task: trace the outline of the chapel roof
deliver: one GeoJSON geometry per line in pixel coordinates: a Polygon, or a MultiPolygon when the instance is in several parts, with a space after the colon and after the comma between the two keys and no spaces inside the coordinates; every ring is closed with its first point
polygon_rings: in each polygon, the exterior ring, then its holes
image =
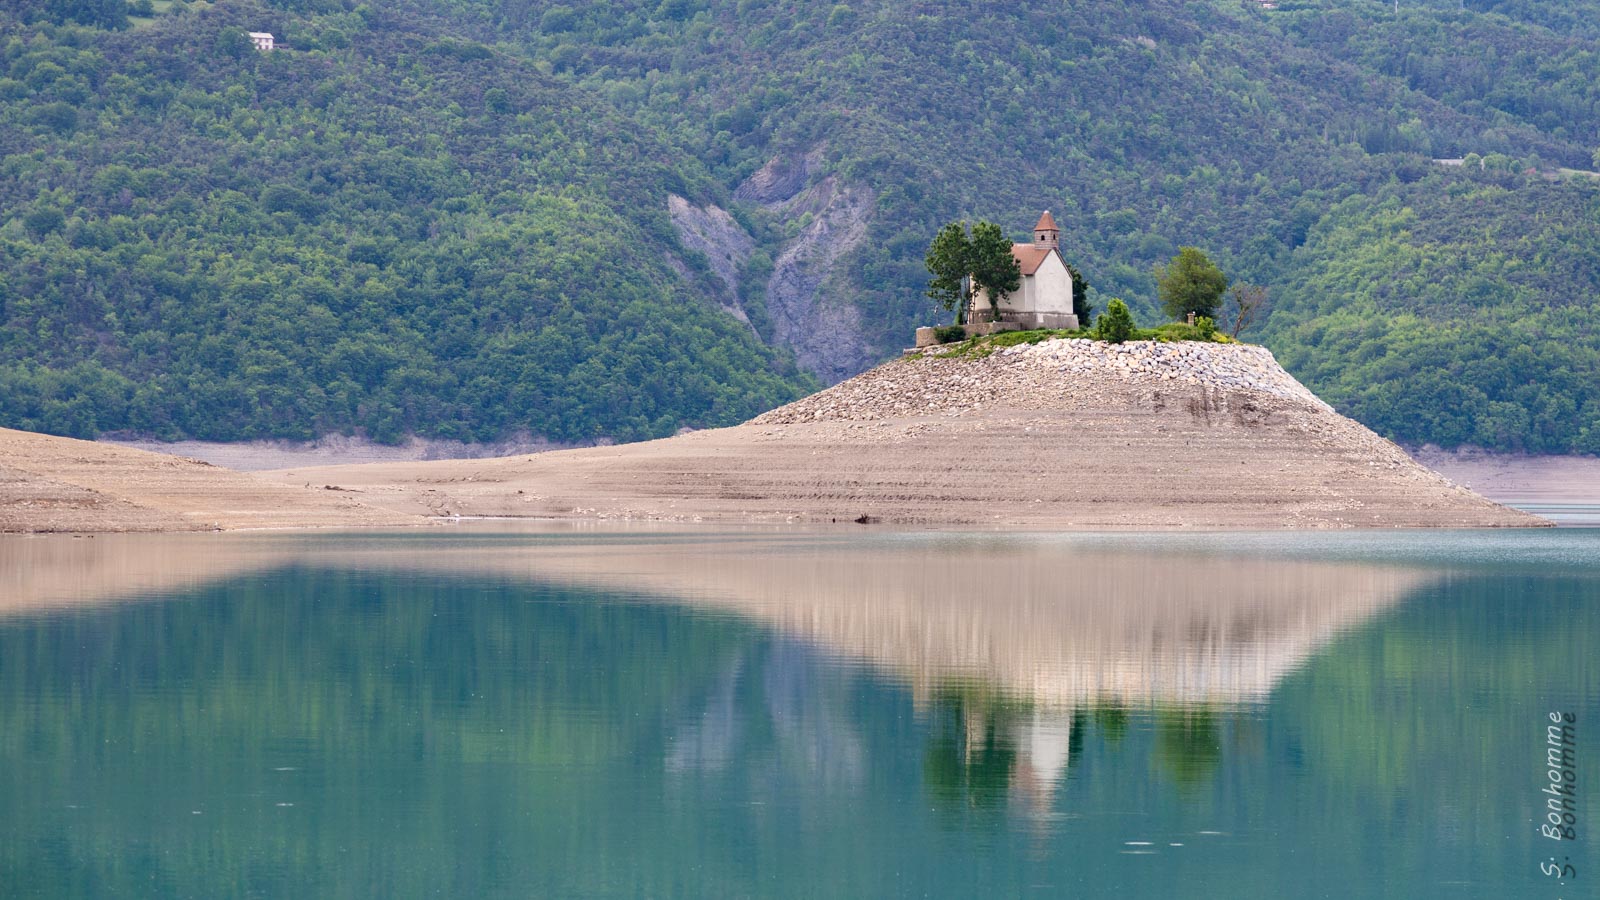
{"type": "Polygon", "coordinates": [[[1056,251],[1052,248],[1039,246],[1033,243],[1014,243],[1011,248],[1011,253],[1018,263],[1021,270],[1021,274],[1025,276],[1034,275],[1039,267],[1050,254],[1056,251]]]}
{"type": "Polygon", "coordinates": [[[1056,231],[1060,231],[1050,212],[1045,210],[1035,227],[1035,231],[1045,230],[1056,231]]]}

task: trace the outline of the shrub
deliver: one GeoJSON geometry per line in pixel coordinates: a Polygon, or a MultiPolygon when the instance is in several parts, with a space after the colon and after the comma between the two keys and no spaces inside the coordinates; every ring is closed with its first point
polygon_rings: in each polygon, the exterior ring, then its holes
{"type": "Polygon", "coordinates": [[[1106,312],[1101,315],[1096,322],[1095,335],[1097,339],[1117,344],[1127,341],[1134,335],[1136,328],[1133,318],[1125,303],[1119,298],[1113,298],[1108,304],[1106,312]]]}
{"type": "Polygon", "coordinates": [[[963,327],[959,325],[949,325],[936,327],[935,334],[937,341],[941,344],[951,343],[965,339],[966,335],[963,327]]]}
{"type": "Polygon", "coordinates": [[[1208,341],[1212,340],[1216,333],[1216,324],[1213,318],[1206,316],[1201,316],[1196,319],[1195,326],[1201,339],[1208,341]]]}

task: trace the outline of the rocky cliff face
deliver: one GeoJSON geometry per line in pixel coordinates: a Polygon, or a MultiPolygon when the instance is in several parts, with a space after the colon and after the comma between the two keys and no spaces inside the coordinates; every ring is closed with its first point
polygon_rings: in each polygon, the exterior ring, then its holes
{"type": "Polygon", "coordinates": [[[728,212],[714,205],[698,207],[678,195],[668,195],[668,209],[671,220],[684,246],[703,255],[720,284],[718,301],[730,314],[748,323],[749,319],[738,299],[740,273],[755,247],[753,239],[728,212]]]}
{"type": "MultiPolygon", "coordinates": [[[[778,156],[743,182],[734,192],[735,201],[760,205],[797,231],[777,252],[764,294],[774,341],[792,349],[800,365],[828,383],[835,383],[874,363],[879,357],[864,339],[860,311],[829,291],[844,257],[865,239],[874,197],[866,188],[846,185],[821,171],[821,153],[816,151],[801,156],[778,156]]],[[[755,248],[755,241],[728,212],[713,205],[698,208],[682,197],[670,196],[669,213],[684,245],[704,255],[728,294],[721,301],[742,319],[749,321],[738,303],[740,274],[755,248]]]]}
{"type": "Polygon", "coordinates": [[[877,358],[863,336],[860,310],[827,291],[842,257],[865,240],[872,197],[865,189],[842,186],[833,176],[827,176],[776,206],[788,218],[807,222],[776,259],[766,294],[776,339],[793,348],[802,365],[828,383],[835,383],[861,370],[877,358]]]}

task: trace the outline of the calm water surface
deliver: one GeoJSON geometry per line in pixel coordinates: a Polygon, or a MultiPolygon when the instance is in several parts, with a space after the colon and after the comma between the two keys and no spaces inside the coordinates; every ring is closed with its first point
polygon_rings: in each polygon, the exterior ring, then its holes
{"type": "Polygon", "coordinates": [[[677,531],[0,539],[0,897],[680,896],[1597,897],[1600,883],[1600,529],[1559,531],[1286,535],[1006,536],[677,531]],[[1542,838],[1548,712],[1576,715],[1577,841],[1542,838]],[[1564,887],[1538,867],[1555,857],[1578,872],[1564,887]]]}
{"type": "Polygon", "coordinates": [[[1543,517],[1562,527],[1600,527],[1600,502],[1584,501],[1558,501],[1535,499],[1513,499],[1500,501],[1512,507],[1543,517]]]}

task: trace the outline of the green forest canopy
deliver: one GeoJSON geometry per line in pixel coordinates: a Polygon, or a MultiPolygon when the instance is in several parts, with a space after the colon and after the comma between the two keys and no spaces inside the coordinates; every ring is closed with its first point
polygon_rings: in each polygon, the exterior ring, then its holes
{"type": "Polygon", "coordinates": [[[570,441],[661,435],[679,426],[730,423],[812,386],[788,359],[707,300],[705,261],[680,247],[664,211],[668,191],[730,207],[774,259],[793,226],[731,199],[731,188],[775,156],[821,151],[827,172],[874,195],[868,238],[830,273],[829,294],[860,308],[874,345],[886,355],[932,316],[921,255],[941,223],[967,216],[1025,225],[1047,206],[1058,214],[1065,253],[1104,295],[1127,297],[1141,321],[1157,319],[1151,268],[1187,244],[1204,248],[1231,278],[1271,286],[1275,310],[1260,334],[1294,373],[1342,409],[1397,440],[1545,452],[1597,452],[1599,185],[1583,174],[1600,144],[1600,2],[1402,2],[1285,0],[1272,12],[1241,2],[937,4],[679,0],[577,4],[521,0],[275,0],[176,5],[123,30],[44,0],[0,12],[0,423],[82,435],[114,430],[223,439],[360,431],[388,441],[413,433],[480,440],[522,430],[570,441]],[[240,29],[274,31],[291,51],[256,55],[233,41],[240,29]],[[1433,162],[1472,155],[1470,168],[1433,162]]]}

